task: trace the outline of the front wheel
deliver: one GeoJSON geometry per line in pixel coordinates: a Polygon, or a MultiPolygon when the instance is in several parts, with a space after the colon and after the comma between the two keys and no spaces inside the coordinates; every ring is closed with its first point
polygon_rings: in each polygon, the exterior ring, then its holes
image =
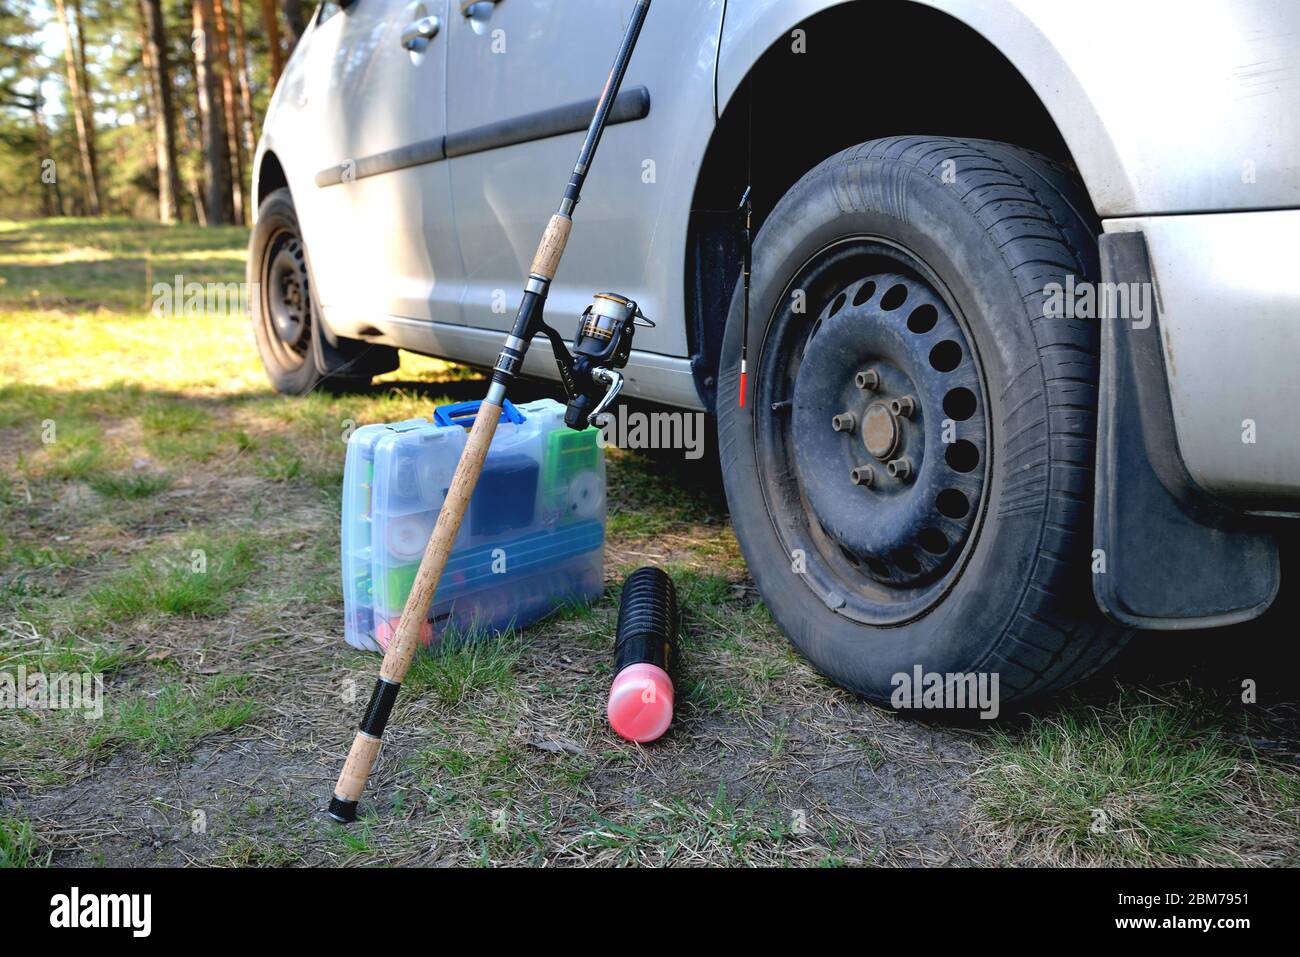
{"type": "Polygon", "coordinates": [[[749,343],[750,393],[742,408],[737,399],[742,313],[738,297],[727,320],[719,396],[720,438],[732,521],[752,574],[775,619],[799,650],[832,679],[882,704],[922,706],[916,676],[938,675],[942,690],[967,675],[995,677],[1000,704],[1055,690],[1095,670],[1117,650],[1124,636],[1104,622],[1092,599],[1089,562],[1099,334],[1093,321],[1044,317],[1044,291],[1053,283],[1090,283],[1099,273],[1096,242],[1077,185],[1062,169],[1037,154],[998,143],[931,137],[898,137],[868,142],[831,157],[802,178],[775,207],[755,242],[749,343]]]}

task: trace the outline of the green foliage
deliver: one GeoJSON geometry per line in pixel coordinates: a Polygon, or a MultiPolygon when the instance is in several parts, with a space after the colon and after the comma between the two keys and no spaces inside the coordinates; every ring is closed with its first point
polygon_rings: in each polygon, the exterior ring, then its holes
{"type": "MultiPolygon", "coordinates": [[[[86,214],[80,154],[69,101],[62,30],[52,4],[44,0],[0,0],[0,219],[28,219],[42,216],[86,214]],[[57,177],[53,183],[43,176],[50,160],[57,177]]],[[[102,213],[148,219],[158,218],[154,120],[142,48],[140,9],[136,3],[112,4],[104,0],[81,0],[79,25],[85,50],[85,85],[94,103],[93,117],[102,213]]],[[[192,14],[189,0],[161,0],[165,45],[175,116],[181,216],[190,221],[195,219],[193,190],[200,184],[202,155],[197,145],[199,121],[191,44],[192,14]]],[[[259,4],[248,0],[241,4],[255,136],[271,96],[270,57],[259,4]]],[[[225,10],[229,30],[234,35],[233,6],[227,2],[225,10]]],[[[304,15],[309,18],[316,3],[303,2],[304,15]]],[[[282,43],[287,32],[277,3],[282,43]]],[[[252,170],[244,169],[244,188],[247,192],[252,170]]]]}
{"type": "Polygon", "coordinates": [[[114,715],[107,715],[88,743],[91,750],[133,745],[150,756],[188,753],[201,738],[212,733],[237,730],[249,721],[256,711],[256,704],[247,691],[250,682],[247,676],[220,675],[201,685],[167,684],[155,695],[132,698],[118,708],[114,715]]]}
{"type": "Polygon", "coordinates": [[[188,553],[177,555],[164,554],[152,560],[146,556],[107,580],[90,594],[91,603],[108,621],[126,621],[154,614],[190,618],[210,617],[226,611],[234,600],[234,592],[246,583],[254,574],[256,543],[250,538],[233,537],[212,541],[196,541],[188,553]]]}
{"type": "Polygon", "coordinates": [[[0,868],[16,868],[48,865],[49,853],[40,853],[40,844],[31,825],[22,819],[11,817],[0,817],[0,868]]]}
{"type": "Polygon", "coordinates": [[[1206,717],[1210,709],[1182,707],[1155,701],[1129,700],[1107,710],[1076,708],[1043,718],[1034,718],[1025,733],[995,732],[990,741],[995,755],[979,775],[977,803],[983,815],[1001,829],[1039,844],[1045,856],[1068,863],[1191,864],[1232,863],[1233,830],[1249,826],[1238,818],[1244,772],[1237,749],[1206,717]]]}
{"type": "Polygon", "coordinates": [[[407,689],[419,693],[430,693],[445,705],[454,706],[474,694],[493,692],[499,695],[508,693],[513,686],[514,678],[513,670],[521,652],[521,642],[512,630],[493,636],[446,634],[436,648],[416,658],[402,685],[407,689]]]}

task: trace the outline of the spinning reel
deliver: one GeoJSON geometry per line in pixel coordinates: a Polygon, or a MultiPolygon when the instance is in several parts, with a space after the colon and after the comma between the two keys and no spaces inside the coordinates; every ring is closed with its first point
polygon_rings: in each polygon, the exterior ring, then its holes
{"type": "Polygon", "coordinates": [[[541,328],[550,340],[568,400],[564,422],[571,428],[581,431],[602,414],[622,389],[624,379],[618,370],[627,364],[631,353],[634,329],[640,327],[653,328],[655,323],[642,314],[636,302],[615,293],[598,293],[580,316],[571,354],[559,333],[542,322],[541,328]]]}

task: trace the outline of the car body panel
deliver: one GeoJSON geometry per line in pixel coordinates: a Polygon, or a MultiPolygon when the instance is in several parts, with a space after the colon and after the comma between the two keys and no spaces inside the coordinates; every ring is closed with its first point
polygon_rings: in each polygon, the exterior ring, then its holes
{"type": "Polygon", "coordinates": [[[1146,239],[1161,318],[1164,359],[1179,450],[1193,482],[1216,498],[1246,508],[1294,509],[1300,502],[1300,417],[1300,376],[1293,370],[1300,351],[1300,290],[1293,280],[1300,234],[1300,209],[1106,220],[1106,233],[1142,232],[1146,239]]]}
{"type": "MultiPolygon", "coordinates": [[[[714,123],[713,81],[723,8],[721,0],[656,6],[645,24],[622,89],[644,86],[650,91],[650,111],[644,120],[607,127],[586,184],[566,253],[548,294],[548,311],[565,333],[596,292],[612,290],[637,300],[646,314],[662,322],[636,335],[640,349],[683,358],[688,354],[683,301],[685,258],[681,251],[690,213],[692,192],[714,123]]],[[[631,4],[535,0],[509,0],[498,5],[479,4],[476,18],[454,17],[450,39],[448,125],[454,131],[525,116],[558,105],[592,99],[600,90],[625,27],[631,4]]],[[[577,132],[448,159],[462,256],[470,266],[461,319],[467,326],[507,331],[512,325],[521,285],[547,221],[554,212],[584,136],[577,132]]]]}
{"type": "MultiPolygon", "coordinates": [[[[1053,0],[899,0],[947,13],[992,44],[1025,77],[1059,128],[1107,232],[1140,229],[1147,234],[1166,327],[1164,344],[1179,443],[1190,474],[1205,490],[1242,508],[1283,508],[1300,498],[1300,428],[1287,423],[1287,408],[1296,398],[1291,358],[1300,304],[1284,283],[1287,250],[1294,250],[1300,190],[1300,4],[1284,0],[1212,0],[1191,9],[1175,0],[1068,4],[1053,0]],[[1240,424],[1249,417],[1259,425],[1259,442],[1243,450],[1240,424]],[[1246,335],[1225,331],[1224,315],[1236,316],[1246,335]]],[[[632,4],[518,0],[481,5],[472,20],[446,0],[422,0],[446,18],[420,73],[396,44],[410,0],[360,0],[303,37],[273,97],[260,150],[273,150],[283,165],[303,222],[327,322],[336,334],[359,336],[482,365],[492,364],[517,304],[521,279],[571,167],[582,134],[559,135],[323,188],[312,182],[317,170],[356,156],[593,97],[632,4]]],[[[610,289],[636,297],[659,326],[640,335],[628,371],[627,394],[701,409],[687,356],[686,244],[694,190],[717,121],[762,53],[808,22],[807,44],[815,51],[817,14],[852,0],[657,0],[624,84],[650,90],[649,116],[607,129],[547,308],[553,323],[564,332],[594,292],[610,289]]],[[[557,377],[547,348],[538,344],[524,366],[527,374],[557,377]]]]}
{"type": "MultiPolygon", "coordinates": [[[[1180,0],[1092,0],[1085,4],[1046,0],[914,0],[955,17],[989,41],[1018,69],[1047,108],[1069,147],[1099,216],[1300,207],[1300,5],[1291,0],[1211,0],[1191,6],[1180,0]]],[[[718,68],[718,102],[724,109],[759,56],[774,41],[788,42],[793,29],[822,10],[855,0],[784,0],[778,3],[733,1],[728,4],[718,68]]],[[[815,31],[805,41],[815,46],[815,31]]]]}
{"type": "MultiPolygon", "coordinates": [[[[330,162],[340,163],[445,134],[445,45],[434,40],[417,60],[401,44],[400,34],[408,23],[428,14],[446,19],[448,0],[365,0],[313,27],[288,64],[269,117],[274,115],[274,147],[286,172],[309,247],[318,299],[335,334],[353,336],[386,314],[453,324],[460,321],[459,303],[464,273],[456,241],[448,172],[435,164],[357,180],[340,187],[320,188],[312,181],[316,170],[330,162]]],[[[426,349],[437,345],[415,327],[393,337],[399,344],[426,349]]]]}

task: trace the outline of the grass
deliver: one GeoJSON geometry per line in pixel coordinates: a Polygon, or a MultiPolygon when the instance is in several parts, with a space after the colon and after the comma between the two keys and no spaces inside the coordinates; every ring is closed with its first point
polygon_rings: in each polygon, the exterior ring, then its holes
{"type": "Polygon", "coordinates": [[[0,816],[0,868],[18,868],[43,866],[49,863],[50,851],[42,851],[40,842],[30,823],[17,817],[0,816]]]}
{"type": "Polygon", "coordinates": [[[135,698],[125,703],[91,735],[87,746],[93,751],[109,750],[130,744],[150,757],[186,755],[202,739],[211,734],[238,730],[248,723],[256,712],[256,702],[248,695],[249,681],[245,676],[217,676],[196,687],[175,683],[166,684],[155,694],[135,698]]]}
{"type": "Polygon", "coordinates": [[[260,867],[282,868],[295,866],[301,863],[302,857],[293,847],[267,840],[257,840],[241,834],[231,846],[225,848],[212,862],[216,866],[239,868],[260,867]]]}
{"type": "Polygon", "coordinates": [[[1106,708],[1074,708],[1053,717],[1034,718],[1025,733],[995,732],[989,757],[977,780],[980,795],[976,806],[985,821],[1042,861],[1078,865],[1241,864],[1241,852],[1257,822],[1250,794],[1254,782],[1241,754],[1212,718],[1213,708],[1204,701],[1196,708],[1158,702],[1121,700],[1106,708]]]}
{"type": "Polygon", "coordinates": [[[211,617],[229,609],[234,599],[233,593],[255,573],[256,540],[248,536],[213,540],[197,539],[179,552],[137,559],[129,568],[109,577],[89,593],[89,602],[109,621],[124,621],[155,613],[168,616],[211,617]]]}
{"type": "Polygon", "coordinates": [[[470,696],[491,693],[498,696],[508,694],[513,687],[513,670],[520,658],[520,639],[511,631],[489,637],[447,635],[434,650],[417,656],[402,686],[417,694],[430,694],[443,705],[454,706],[464,701],[470,696]]]}
{"type": "Polygon", "coordinates": [[[204,408],[178,401],[168,401],[145,409],[139,420],[145,437],[144,447],[152,456],[163,461],[205,463],[219,454],[226,436],[212,426],[212,414],[204,408]]]}
{"type": "Polygon", "coordinates": [[[419,789],[444,789],[442,795],[434,799],[437,804],[470,799],[471,794],[484,801],[495,804],[509,801],[526,774],[521,747],[504,735],[494,736],[485,724],[482,729],[483,737],[473,751],[450,745],[438,745],[417,753],[412,759],[410,767],[420,778],[419,789]],[[455,785],[450,791],[445,788],[447,784],[455,785]]]}
{"type": "Polygon", "coordinates": [[[141,424],[147,432],[153,435],[189,435],[211,425],[211,415],[202,408],[176,402],[170,402],[166,404],[158,405],[146,409],[141,417],[141,424]]]}
{"type": "MultiPolygon", "coordinates": [[[[426,414],[434,404],[478,397],[484,388],[480,372],[404,353],[401,367],[361,394],[280,398],[269,391],[244,316],[228,312],[153,315],[151,282],[241,282],[246,231],[99,220],[0,224],[0,439],[9,453],[0,460],[0,671],[90,672],[104,677],[105,716],[0,709],[0,780],[25,817],[0,816],[0,863],[280,866],[335,864],[742,865],[846,866],[929,863],[1300,864],[1300,798],[1295,705],[1280,677],[1260,682],[1262,704],[1243,709],[1163,675],[1140,671],[1081,690],[1076,702],[1048,702],[1033,716],[960,731],[898,718],[833,687],[790,648],[755,593],[729,523],[712,439],[702,460],[610,449],[605,597],[592,607],[571,607],[524,631],[446,641],[408,673],[357,827],[347,831],[320,816],[378,662],[343,646],[338,517],[346,439],[357,426],[426,414]],[[674,728],[647,748],[613,737],[604,721],[620,582],[633,568],[654,563],[673,574],[684,615],[674,728]],[[139,838],[164,820],[176,831],[158,846],[139,838]],[[211,833],[191,834],[187,814],[204,809],[211,833]]],[[[1288,676],[1300,670],[1275,664],[1245,674],[1288,676]]],[[[1235,664],[1208,681],[1240,681],[1235,664]]]]}
{"type": "Polygon", "coordinates": [[[0,668],[15,669],[21,664],[29,672],[92,674],[111,675],[125,668],[134,661],[135,656],[120,648],[68,636],[56,643],[52,641],[35,641],[22,645],[13,641],[8,649],[0,648],[0,668]]]}
{"type": "Polygon", "coordinates": [[[83,479],[95,473],[99,467],[104,456],[104,448],[94,428],[76,422],[68,423],[61,429],[57,427],[57,420],[47,418],[46,422],[56,423],[50,435],[53,441],[47,442],[44,457],[39,459],[39,475],[56,480],[74,480],[83,479]]]}
{"type": "Polygon", "coordinates": [[[92,489],[101,495],[109,498],[130,500],[147,498],[172,486],[174,480],[171,476],[164,474],[120,474],[107,473],[90,476],[88,483],[92,489]]]}
{"type": "Polygon", "coordinates": [[[728,800],[725,786],[720,784],[714,796],[706,803],[677,799],[650,802],[618,820],[594,815],[587,830],[572,845],[572,849],[594,852],[601,862],[619,865],[669,865],[677,863],[741,866],[759,863],[791,838],[791,822],[779,809],[746,807],[728,800]]]}

